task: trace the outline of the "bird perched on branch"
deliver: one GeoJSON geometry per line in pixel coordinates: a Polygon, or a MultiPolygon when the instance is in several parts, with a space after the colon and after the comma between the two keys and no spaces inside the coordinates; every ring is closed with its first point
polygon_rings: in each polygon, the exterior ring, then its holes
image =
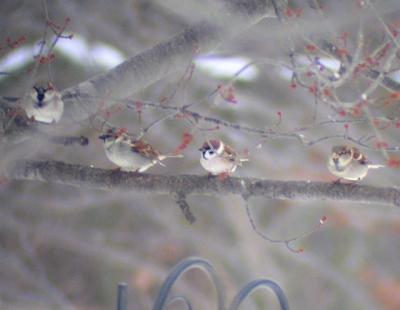
{"type": "Polygon", "coordinates": [[[151,167],[157,164],[164,166],[162,161],[167,158],[180,158],[184,156],[181,154],[172,154],[166,155],[162,154],[151,145],[143,140],[142,139],[136,140],[125,132],[120,132],[114,129],[110,129],[104,134],[98,137],[103,141],[106,154],[110,161],[119,166],[124,171],[130,171],[143,172],[147,170],[151,167]]]}
{"type": "Polygon", "coordinates": [[[233,148],[226,144],[221,140],[209,140],[204,142],[203,146],[198,150],[202,152],[201,153],[200,162],[203,168],[209,172],[213,175],[217,175],[224,174],[230,175],[236,170],[237,166],[241,166],[243,162],[248,161],[248,158],[242,158],[233,148]]]}
{"type": "Polygon", "coordinates": [[[64,104],[61,98],[61,95],[50,82],[47,87],[39,86],[35,85],[32,89],[29,94],[25,99],[23,103],[23,107],[28,117],[40,122],[49,123],[57,123],[61,119],[64,109],[64,104]]]}
{"type": "Polygon", "coordinates": [[[331,173],[340,178],[353,181],[362,180],[367,174],[369,169],[375,169],[385,167],[384,165],[374,164],[370,163],[367,159],[357,148],[343,145],[338,146],[334,146],[329,157],[328,162],[328,168],[331,173]]]}

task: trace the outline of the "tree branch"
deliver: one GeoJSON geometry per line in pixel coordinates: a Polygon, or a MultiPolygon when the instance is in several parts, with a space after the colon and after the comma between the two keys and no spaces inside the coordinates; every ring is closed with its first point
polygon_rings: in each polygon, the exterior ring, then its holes
{"type": "Polygon", "coordinates": [[[186,194],[182,193],[183,192],[179,192],[175,194],[175,196],[176,202],[182,211],[187,221],[191,224],[193,224],[196,220],[196,219],[193,213],[191,212],[190,207],[186,199],[186,194]]]}
{"type": "MultiPolygon", "coordinates": [[[[386,75],[386,72],[381,72],[375,69],[369,68],[366,69],[366,70],[362,72],[366,77],[371,79],[375,81],[382,77],[381,83],[386,87],[391,90],[396,92],[400,90],[400,83],[386,75]]],[[[338,47],[332,43],[326,40],[322,40],[321,44],[323,50],[328,52],[332,55],[337,55],[338,47]]],[[[346,55],[347,60],[350,64],[353,63],[353,56],[349,55],[346,55]]],[[[342,70],[341,74],[344,74],[347,70],[347,68],[343,67],[340,69],[342,70]]]]}
{"type": "Polygon", "coordinates": [[[265,180],[261,179],[231,177],[222,181],[215,177],[192,175],[157,175],[133,173],[95,168],[55,161],[31,161],[27,162],[21,162],[8,172],[8,177],[19,180],[36,180],[44,182],[66,184],[79,187],[85,187],[104,190],[121,190],[141,193],[164,194],[185,193],[186,196],[192,194],[227,195],[231,194],[240,195],[247,198],[259,196],[271,199],[316,201],[323,200],[329,200],[345,202],[353,202],[371,204],[385,204],[400,207],[400,189],[394,188],[382,188],[365,185],[353,184],[341,184],[317,182],[265,180]]]}
{"type": "Polygon", "coordinates": [[[178,70],[183,69],[198,51],[206,52],[258,22],[265,17],[271,6],[270,0],[227,0],[222,8],[211,15],[208,19],[197,24],[186,30],[169,40],[128,59],[114,68],[68,89],[62,92],[65,109],[65,117],[76,121],[83,120],[98,111],[98,102],[93,100],[87,101],[81,94],[103,98],[104,104],[103,108],[110,107],[116,100],[127,98],[140,90],[178,70]],[[114,99],[110,101],[106,99],[114,99]]]}
{"type": "MultiPolygon", "coordinates": [[[[271,0],[224,0],[224,5],[207,19],[192,26],[169,40],[130,58],[114,68],[110,70],[62,91],[62,96],[65,106],[62,121],[82,121],[95,114],[102,108],[107,108],[148,86],[167,76],[184,68],[191,59],[200,51],[204,53],[214,48],[255,24],[267,15],[271,8],[271,0]]],[[[9,107],[19,107],[19,98],[0,97],[0,128],[7,128],[7,132],[3,132],[3,139],[6,135],[8,140],[13,142],[23,140],[33,132],[32,125],[28,126],[16,124],[8,114],[9,107]]]]}

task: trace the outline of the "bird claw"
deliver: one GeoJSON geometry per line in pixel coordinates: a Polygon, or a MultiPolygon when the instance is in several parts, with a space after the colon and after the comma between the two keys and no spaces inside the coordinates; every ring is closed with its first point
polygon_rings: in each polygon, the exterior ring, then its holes
{"type": "Polygon", "coordinates": [[[222,174],[221,172],[218,176],[218,178],[220,181],[224,181],[229,178],[230,175],[228,174],[230,173],[224,172],[222,174]]]}
{"type": "Polygon", "coordinates": [[[207,175],[207,177],[209,180],[216,177],[216,175],[213,175],[210,171],[207,175]]]}

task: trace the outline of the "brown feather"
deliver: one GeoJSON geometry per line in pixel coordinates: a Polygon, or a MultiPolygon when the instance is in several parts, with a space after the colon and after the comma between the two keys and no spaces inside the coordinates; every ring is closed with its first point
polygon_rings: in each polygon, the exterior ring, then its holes
{"type": "Polygon", "coordinates": [[[346,155],[346,154],[350,155],[352,151],[352,149],[350,147],[346,146],[335,146],[334,148],[333,146],[332,152],[333,152],[339,155],[346,155]]]}
{"type": "Polygon", "coordinates": [[[213,148],[214,150],[218,150],[220,146],[220,141],[218,140],[209,140],[205,142],[204,143],[202,147],[202,149],[207,150],[213,148]],[[210,146],[211,143],[211,148],[210,146]]]}
{"type": "Polygon", "coordinates": [[[161,154],[148,143],[142,140],[138,140],[136,141],[132,141],[132,145],[131,150],[134,152],[138,153],[147,158],[154,159],[158,159],[161,154]]]}
{"type": "Polygon", "coordinates": [[[227,159],[228,160],[232,162],[234,162],[236,161],[238,156],[237,155],[236,151],[233,148],[226,144],[224,144],[224,151],[222,155],[222,157],[227,159]]]}
{"type": "Polygon", "coordinates": [[[367,158],[359,151],[360,150],[354,147],[352,147],[353,153],[353,159],[357,160],[358,161],[362,164],[366,164],[368,163],[367,158]]]}

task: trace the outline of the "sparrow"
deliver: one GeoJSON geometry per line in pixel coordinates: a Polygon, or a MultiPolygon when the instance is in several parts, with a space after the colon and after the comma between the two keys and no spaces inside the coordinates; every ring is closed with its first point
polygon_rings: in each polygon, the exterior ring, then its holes
{"type": "Polygon", "coordinates": [[[328,161],[328,168],[331,173],[340,178],[353,181],[362,180],[367,174],[369,169],[375,169],[379,168],[384,167],[384,165],[372,164],[367,159],[357,148],[343,145],[333,147],[330,155],[328,161]]]}
{"type": "Polygon", "coordinates": [[[61,94],[49,83],[47,88],[40,86],[34,86],[24,102],[23,107],[28,117],[40,122],[47,123],[56,123],[60,120],[64,110],[64,104],[61,98],[61,94]]]}
{"type": "Polygon", "coordinates": [[[104,134],[98,137],[99,139],[103,140],[106,154],[109,160],[118,166],[124,171],[133,171],[141,173],[147,170],[156,164],[165,165],[161,162],[167,158],[180,158],[184,156],[181,154],[176,154],[166,155],[162,154],[151,145],[142,139],[137,140],[126,133],[117,131],[113,129],[110,129],[104,134]]]}
{"type": "Polygon", "coordinates": [[[241,158],[237,152],[233,148],[226,144],[221,140],[210,140],[205,142],[199,150],[201,152],[200,163],[204,169],[213,175],[227,174],[230,175],[236,170],[237,166],[241,166],[243,161],[248,161],[248,158],[241,158]]]}

